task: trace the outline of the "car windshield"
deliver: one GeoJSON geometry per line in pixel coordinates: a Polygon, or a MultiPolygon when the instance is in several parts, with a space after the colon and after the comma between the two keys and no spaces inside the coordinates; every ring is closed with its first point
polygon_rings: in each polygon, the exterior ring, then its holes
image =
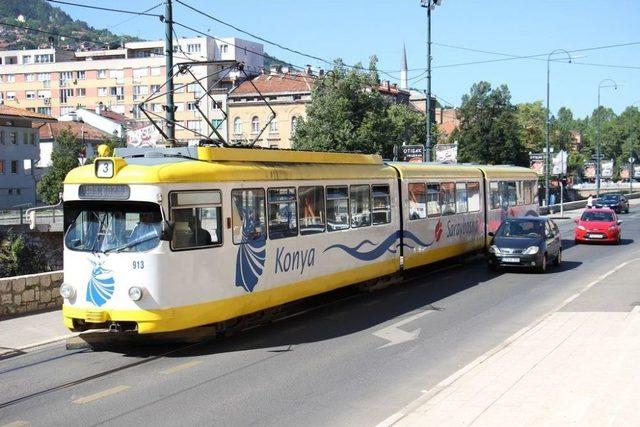
{"type": "Polygon", "coordinates": [[[76,251],[99,252],[139,252],[149,250],[159,245],[162,224],[161,214],[158,205],[135,203],[119,203],[101,204],[82,202],[71,202],[65,205],[65,223],[69,225],[66,227],[65,242],[66,247],[76,251]]]}
{"type": "Polygon", "coordinates": [[[606,195],[602,197],[603,202],[604,201],[618,201],[620,197],[619,195],[606,195]]]}
{"type": "Polygon", "coordinates": [[[599,212],[587,211],[589,212],[584,212],[581,218],[582,221],[588,221],[609,222],[613,222],[613,214],[609,212],[599,212]]]}
{"type": "Polygon", "coordinates": [[[536,220],[524,220],[509,220],[504,222],[499,228],[496,233],[496,237],[530,237],[535,238],[544,236],[544,223],[536,220]]]}

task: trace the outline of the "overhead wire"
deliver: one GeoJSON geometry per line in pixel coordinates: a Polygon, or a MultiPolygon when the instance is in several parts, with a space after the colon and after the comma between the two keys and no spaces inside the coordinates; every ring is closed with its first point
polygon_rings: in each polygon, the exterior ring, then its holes
{"type": "Polygon", "coordinates": [[[161,2],[141,12],[136,16],[133,16],[122,21],[107,28],[109,31],[118,26],[122,25],[135,19],[143,14],[155,9],[163,5],[163,3],[161,2]]]}
{"type": "Polygon", "coordinates": [[[89,5],[70,2],[66,1],[58,0],[45,0],[51,3],[61,4],[79,7],[97,10],[107,11],[121,13],[136,15],[140,15],[158,17],[162,16],[158,14],[153,14],[146,12],[139,12],[135,11],[118,9],[89,5]]]}

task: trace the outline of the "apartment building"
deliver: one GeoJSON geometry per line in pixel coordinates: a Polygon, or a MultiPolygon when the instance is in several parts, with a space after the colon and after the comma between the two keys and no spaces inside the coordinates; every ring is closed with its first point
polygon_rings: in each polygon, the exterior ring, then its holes
{"type": "Polygon", "coordinates": [[[4,105],[0,105],[0,209],[5,209],[30,206],[36,204],[36,180],[34,174],[34,167],[40,157],[38,129],[33,127],[34,124],[39,125],[56,122],[56,118],[4,105]]]}
{"type": "Polygon", "coordinates": [[[311,91],[313,86],[314,78],[306,73],[293,73],[285,68],[282,73],[273,68],[270,73],[255,77],[251,82],[245,81],[229,93],[228,100],[229,130],[228,141],[236,143],[247,143],[252,142],[257,138],[255,145],[263,147],[288,149],[292,147],[290,138],[295,128],[297,121],[306,116],[306,106],[311,100],[311,91]],[[269,106],[276,112],[275,117],[260,135],[260,132],[270,120],[273,114],[269,106]],[[260,93],[267,100],[268,105],[260,97],[260,93]]]}
{"type": "MultiPolygon", "coordinates": [[[[102,104],[109,110],[137,119],[147,119],[138,106],[154,94],[159,95],[145,104],[153,119],[162,120],[164,116],[166,71],[163,41],[129,42],[117,49],[72,52],[55,49],[43,49],[8,51],[0,51],[0,99],[6,104],[41,114],[60,116],[80,108],[92,109],[102,104]]],[[[194,65],[175,76],[176,138],[185,141],[196,141],[210,134],[211,126],[217,126],[226,134],[226,124],[223,120],[227,92],[245,77],[233,66],[238,62],[243,63],[246,73],[256,75],[263,66],[263,48],[261,44],[235,38],[196,37],[174,40],[174,64],[198,61],[208,61],[206,65],[194,65]],[[212,95],[213,102],[205,94],[205,89],[212,95]],[[203,118],[195,104],[205,113],[203,118]],[[203,86],[194,80],[199,79],[203,86]]]]}

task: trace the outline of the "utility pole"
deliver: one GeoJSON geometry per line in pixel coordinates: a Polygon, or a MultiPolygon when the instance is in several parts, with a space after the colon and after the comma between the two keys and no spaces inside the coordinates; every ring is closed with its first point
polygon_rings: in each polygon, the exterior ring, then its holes
{"type": "Polygon", "coordinates": [[[427,9],[427,56],[427,90],[426,94],[427,98],[426,103],[427,108],[426,115],[427,122],[426,123],[426,128],[427,134],[426,136],[424,161],[431,161],[432,134],[431,121],[431,63],[432,56],[431,55],[431,12],[436,6],[441,5],[442,0],[421,0],[421,6],[427,9]]]}
{"type": "Polygon", "coordinates": [[[166,84],[167,92],[166,98],[167,102],[165,106],[165,114],[167,125],[167,133],[169,145],[173,147],[176,143],[175,136],[175,109],[173,93],[174,89],[173,78],[173,33],[172,10],[172,0],[166,0],[165,17],[165,47],[166,69],[166,76],[167,80],[166,84]]]}

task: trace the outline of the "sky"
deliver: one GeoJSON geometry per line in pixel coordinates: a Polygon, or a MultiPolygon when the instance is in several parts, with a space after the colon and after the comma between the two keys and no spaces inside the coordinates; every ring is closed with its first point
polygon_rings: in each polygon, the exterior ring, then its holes
{"type": "MultiPolygon", "coordinates": [[[[506,83],[511,93],[513,103],[542,101],[546,105],[547,59],[550,52],[563,48],[573,57],[570,64],[564,51],[552,56],[550,63],[550,110],[555,113],[562,106],[572,109],[575,118],[584,118],[596,108],[600,83],[605,79],[613,79],[619,88],[605,87],[600,88],[601,104],[619,114],[629,105],[640,107],[640,0],[444,0],[432,12],[432,91],[444,105],[459,106],[461,98],[478,81],[489,81],[493,88],[506,83]],[[526,56],[541,55],[534,59],[516,59],[461,65],[466,63],[504,59],[505,55],[526,56]],[[627,46],[598,49],[593,48],[622,44],[627,46]]],[[[346,64],[369,63],[370,55],[377,54],[379,69],[391,75],[381,73],[381,78],[398,83],[403,43],[407,52],[410,86],[417,89],[426,89],[425,71],[427,64],[427,26],[426,9],[420,6],[420,0],[327,0],[314,2],[294,0],[182,0],[217,18],[269,40],[329,61],[341,57],[346,64]]],[[[97,28],[107,28],[118,34],[128,34],[147,39],[164,38],[164,25],[155,17],[134,16],[57,4],[51,4],[97,28]]],[[[248,36],[196,13],[174,2],[174,20],[215,36],[234,36],[251,40],[248,36]]],[[[162,0],[72,0],[83,4],[139,11],[158,5],[162,0]]],[[[264,43],[265,52],[296,65],[328,68],[327,64],[264,43]]],[[[179,37],[196,35],[176,26],[179,37]]],[[[163,4],[152,12],[164,13],[163,4]]]]}

